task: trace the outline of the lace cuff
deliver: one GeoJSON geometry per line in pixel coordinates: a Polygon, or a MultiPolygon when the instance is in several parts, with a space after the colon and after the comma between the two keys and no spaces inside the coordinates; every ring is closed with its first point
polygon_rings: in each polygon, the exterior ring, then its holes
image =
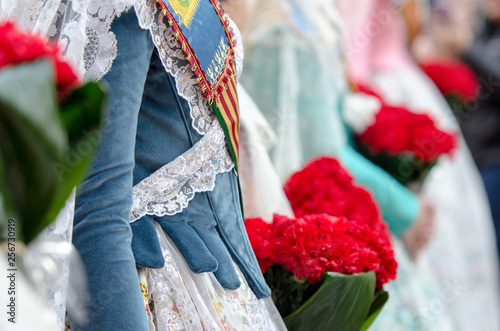
{"type": "Polygon", "coordinates": [[[135,186],[133,192],[133,204],[129,222],[133,222],[146,215],[164,216],[177,214],[187,207],[190,200],[194,199],[194,194],[198,192],[204,192],[213,190],[215,184],[216,174],[228,172],[235,166],[227,149],[224,134],[219,123],[215,120],[211,129],[198,143],[186,152],[158,170],[135,186]]]}

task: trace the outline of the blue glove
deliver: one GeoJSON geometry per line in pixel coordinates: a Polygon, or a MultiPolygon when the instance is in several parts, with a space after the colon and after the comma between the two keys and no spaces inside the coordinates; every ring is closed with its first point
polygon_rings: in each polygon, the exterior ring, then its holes
{"type": "Polygon", "coordinates": [[[164,264],[163,255],[157,239],[156,230],[153,225],[154,220],[158,222],[183,255],[191,270],[196,273],[213,272],[221,285],[225,288],[234,290],[240,287],[241,283],[229,253],[222,241],[216,229],[215,219],[204,216],[190,220],[188,214],[174,219],[170,216],[156,217],[146,216],[131,224],[134,235],[132,245],[138,267],[161,268],[164,264]]]}
{"type": "Polygon", "coordinates": [[[185,259],[191,270],[196,273],[213,272],[222,287],[233,290],[238,288],[242,285],[233,262],[233,258],[238,265],[257,297],[268,297],[271,293],[262,275],[245,230],[240,208],[236,175],[232,173],[218,174],[215,189],[210,192],[197,193],[186,209],[177,215],[160,217],[152,216],[146,216],[131,224],[134,235],[132,245],[137,264],[142,267],[158,268],[163,266],[164,262],[153,221],[157,221],[175,244],[185,259]]]}

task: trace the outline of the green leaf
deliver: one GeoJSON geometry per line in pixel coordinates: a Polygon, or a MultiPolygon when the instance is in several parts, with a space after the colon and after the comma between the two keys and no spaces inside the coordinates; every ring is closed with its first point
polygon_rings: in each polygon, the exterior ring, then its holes
{"type": "Polygon", "coordinates": [[[461,117],[467,116],[470,111],[470,107],[466,104],[466,100],[465,100],[457,94],[453,93],[446,95],[445,98],[453,112],[458,118],[463,118],[461,117]]]}
{"type": "Polygon", "coordinates": [[[313,284],[305,280],[300,280],[296,277],[282,265],[275,264],[268,268],[264,276],[272,291],[272,299],[280,313],[283,317],[291,314],[302,306],[304,302],[318,291],[326,278],[326,275],[319,281],[313,284]]]}
{"type": "Polygon", "coordinates": [[[105,94],[100,84],[94,82],[90,82],[73,91],[61,105],[61,116],[69,137],[71,144],[77,143],[82,139],[87,139],[88,135],[87,132],[97,128],[100,126],[101,116],[101,111],[104,105],[105,94]]]}
{"type": "Polygon", "coordinates": [[[57,175],[60,183],[58,189],[55,193],[53,201],[40,225],[42,229],[53,221],[62,207],[74,187],[80,183],[99,143],[102,135],[100,125],[102,110],[104,106],[105,94],[98,83],[89,83],[72,92],[65,102],[61,107],[61,114],[70,139],[70,148],[63,160],[52,162],[52,169],[57,175]]]}
{"type": "Polygon", "coordinates": [[[4,197],[5,210],[14,210],[19,218],[16,223],[23,225],[18,231],[19,236],[28,241],[34,237],[33,229],[37,228],[41,217],[43,217],[58,187],[59,182],[51,168],[51,162],[62,158],[69,145],[67,136],[63,130],[57,108],[52,66],[48,60],[42,60],[6,68],[0,71],[0,145],[2,166],[0,166],[0,189],[4,197]]]}
{"type": "Polygon", "coordinates": [[[361,274],[347,275],[335,273],[327,273],[325,278],[319,290],[311,297],[298,309],[284,319],[288,329],[293,331],[300,330],[328,330],[357,331],[361,328],[369,314],[375,292],[376,277],[373,271],[361,274]]]}
{"type": "Polygon", "coordinates": [[[16,224],[19,224],[18,237],[28,243],[41,231],[54,220],[75,185],[79,183],[98,143],[100,132],[98,128],[105,94],[96,83],[90,83],[74,91],[63,105],[60,113],[57,105],[53,68],[48,60],[40,60],[6,68],[0,71],[0,191],[4,198],[4,209],[8,217],[16,217],[16,224]]]}
{"type": "Polygon", "coordinates": [[[411,183],[418,183],[418,187],[423,183],[433,166],[436,164],[437,160],[427,162],[419,159],[411,153],[401,153],[396,155],[392,155],[383,151],[376,152],[372,152],[366,144],[358,141],[355,148],[364,156],[373,163],[379,166],[404,185],[407,185],[411,183]]]}
{"type": "Polygon", "coordinates": [[[378,315],[389,298],[389,293],[381,289],[377,289],[376,293],[369,311],[368,316],[360,331],[366,331],[372,324],[378,315]]]}

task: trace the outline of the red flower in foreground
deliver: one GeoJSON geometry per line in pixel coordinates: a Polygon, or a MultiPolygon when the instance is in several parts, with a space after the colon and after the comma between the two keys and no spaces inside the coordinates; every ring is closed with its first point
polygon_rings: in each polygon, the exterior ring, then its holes
{"type": "Polygon", "coordinates": [[[421,68],[434,83],[445,97],[452,95],[458,96],[462,101],[475,100],[479,89],[479,82],[474,72],[462,61],[455,59],[435,59],[437,60],[427,61],[420,64],[421,68]]]}
{"type": "Polygon", "coordinates": [[[382,285],[396,277],[397,263],[394,258],[394,253],[389,241],[381,233],[371,230],[368,226],[342,218],[338,218],[322,214],[320,215],[310,215],[297,219],[292,219],[282,216],[275,215],[274,219],[272,224],[266,224],[263,237],[258,234],[265,222],[259,219],[246,220],[246,226],[251,242],[263,271],[267,269],[270,260],[284,266],[299,279],[305,278],[312,283],[317,282],[326,271],[351,274],[374,271],[377,277],[377,287],[382,287],[382,285]]]}
{"type": "Polygon", "coordinates": [[[0,69],[6,66],[11,65],[19,64],[23,62],[32,61],[41,58],[48,58],[54,64],[55,76],[59,97],[62,98],[73,88],[80,83],[80,79],[72,68],[63,57],[60,48],[55,44],[51,44],[44,38],[32,32],[24,31],[16,27],[13,22],[8,21],[0,24],[0,69]]]}
{"type": "Polygon", "coordinates": [[[370,192],[361,186],[354,184],[353,179],[335,158],[327,157],[323,157],[312,161],[303,169],[293,174],[285,184],[284,189],[294,212],[297,217],[302,217],[309,214],[315,214],[324,213],[332,216],[345,217],[350,220],[367,225],[369,228],[385,232],[386,228],[382,220],[380,212],[370,192]]]}

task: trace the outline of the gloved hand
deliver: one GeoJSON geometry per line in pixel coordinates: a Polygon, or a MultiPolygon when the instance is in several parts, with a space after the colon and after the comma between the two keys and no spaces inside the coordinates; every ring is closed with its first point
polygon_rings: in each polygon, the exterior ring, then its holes
{"type": "MultiPolygon", "coordinates": [[[[234,265],[236,263],[257,297],[270,296],[270,290],[265,282],[245,231],[241,209],[236,173],[231,171],[217,174],[213,190],[206,192],[196,192],[182,212],[169,216],[150,215],[142,218],[131,224],[133,235],[132,246],[137,265],[144,267],[158,268],[164,265],[163,256],[157,239],[156,228],[153,226],[155,219],[175,244],[193,272],[213,272],[222,286],[228,289],[234,289],[240,287],[240,278],[234,265]]],[[[133,185],[136,185],[156,171],[193,147],[202,137],[193,127],[190,108],[186,100],[178,96],[175,80],[164,69],[163,65],[157,54],[153,52],[138,119],[136,137],[134,177],[133,185]]]]}
{"type": "Polygon", "coordinates": [[[173,222],[167,217],[156,218],[163,229],[175,244],[186,260],[191,270],[196,273],[209,272],[213,272],[222,287],[233,290],[239,288],[241,284],[231,257],[216,229],[216,223],[209,210],[211,218],[201,215],[192,219],[182,218],[173,222]]]}
{"type": "Polygon", "coordinates": [[[212,192],[205,192],[197,193],[186,209],[176,215],[159,217],[148,215],[131,224],[133,235],[132,246],[137,264],[142,267],[158,268],[163,266],[164,262],[162,253],[158,243],[156,231],[152,222],[157,221],[182,254],[191,270],[196,273],[213,272],[222,287],[234,290],[242,285],[233,262],[235,260],[257,297],[266,297],[271,293],[263,277],[245,231],[237,194],[236,177],[235,173],[226,173],[217,175],[216,186],[212,192]]]}
{"type": "Polygon", "coordinates": [[[157,236],[156,230],[153,225],[154,220],[158,222],[180,251],[192,271],[196,273],[213,272],[221,285],[225,288],[234,290],[242,286],[230,255],[216,229],[216,223],[214,219],[201,216],[199,218],[177,217],[172,216],[156,217],[147,215],[132,224],[133,236],[132,245],[137,265],[141,267],[160,268],[165,264],[157,236]]]}

